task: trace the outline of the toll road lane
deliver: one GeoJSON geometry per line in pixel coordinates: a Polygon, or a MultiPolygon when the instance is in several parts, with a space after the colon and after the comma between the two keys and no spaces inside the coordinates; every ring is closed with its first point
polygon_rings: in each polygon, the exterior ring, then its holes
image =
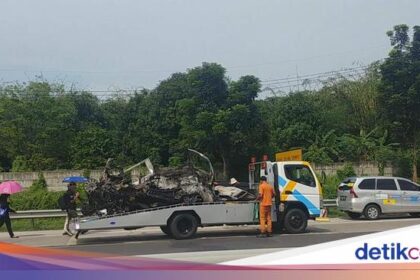
{"type": "Polygon", "coordinates": [[[176,254],[181,258],[189,258],[202,252],[241,251],[250,253],[256,250],[270,250],[299,247],[337,240],[350,237],[413,225],[420,223],[420,219],[410,218],[390,218],[376,221],[340,219],[333,219],[329,222],[322,223],[310,221],[307,234],[277,234],[270,238],[256,239],[257,226],[231,226],[200,228],[196,238],[188,240],[174,240],[163,234],[159,228],[147,228],[127,231],[123,230],[101,231],[93,231],[80,236],[79,240],[61,235],[61,231],[23,232],[17,233],[22,237],[18,239],[9,239],[6,233],[0,233],[0,242],[11,242],[33,246],[43,246],[83,251],[113,254],[118,255],[137,255],[154,257],[164,254],[176,254]]]}

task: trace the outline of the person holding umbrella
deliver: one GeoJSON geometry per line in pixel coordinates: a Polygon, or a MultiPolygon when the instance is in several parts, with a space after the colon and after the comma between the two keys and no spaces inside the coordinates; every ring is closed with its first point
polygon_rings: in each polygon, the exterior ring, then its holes
{"type": "Polygon", "coordinates": [[[84,183],[88,181],[86,178],[79,176],[70,176],[72,177],[67,177],[62,181],[68,183],[69,183],[67,187],[67,192],[64,194],[63,199],[63,203],[65,207],[67,214],[64,226],[64,230],[63,235],[67,235],[71,236],[73,235],[70,231],[69,225],[70,225],[71,220],[77,217],[76,202],[80,199],[80,195],[76,188],[76,183],[84,183]]]}
{"type": "Polygon", "coordinates": [[[6,227],[11,238],[18,238],[18,237],[14,235],[9,214],[10,212],[15,213],[16,211],[11,208],[10,207],[8,199],[9,199],[10,195],[14,193],[19,192],[22,190],[22,186],[18,183],[13,181],[7,181],[0,184],[0,227],[4,224],[6,224],[6,227]]]}

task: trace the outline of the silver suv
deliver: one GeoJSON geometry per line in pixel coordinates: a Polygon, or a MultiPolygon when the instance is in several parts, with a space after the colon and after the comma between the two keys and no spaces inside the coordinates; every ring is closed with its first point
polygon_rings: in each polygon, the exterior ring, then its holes
{"type": "Polygon", "coordinates": [[[420,217],[420,186],[413,182],[404,178],[390,177],[382,177],[376,176],[374,177],[355,177],[347,178],[338,186],[337,197],[338,209],[344,211],[353,219],[357,219],[363,215],[370,220],[378,219],[382,213],[408,213],[413,216],[420,217]]]}

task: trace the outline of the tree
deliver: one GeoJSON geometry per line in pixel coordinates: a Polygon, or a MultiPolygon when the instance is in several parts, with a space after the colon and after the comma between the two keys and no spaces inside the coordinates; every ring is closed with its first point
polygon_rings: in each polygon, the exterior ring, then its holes
{"type": "Polygon", "coordinates": [[[385,131],[383,135],[377,139],[377,143],[375,148],[374,151],[374,158],[378,166],[379,174],[379,175],[383,176],[384,174],[385,167],[387,162],[392,160],[395,154],[393,150],[393,147],[399,145],[396,143],[387,143],[388,133],[388,131],[385,131]]]}
{"type": "Polygon", "coordinates": [[[257,153],[262,145],[260,143],[267,139],[262,120],[254,101],[260,90],[260,82],[255,76],[245,76],[236,81],[227,82],[224,68],[217,64],[211,63],[203,63],[202,67],[197,67],[187,72],[188,90],[191,94],[185,96],[176,102],[177,122],[180,126],[178,140],[176,144],[178,152],[173,160],[179,157],[180,152],[190,147],[205,151],[213,161],[216,167],[221,166],[222,173],[225,178],[229,175],[239,175],[237,170],[245,170],[248,159],[251,155],[257,153]]]}
{"type": "Polygon", "coordinates": [[[420,140],[420,58],[420,26],[413,26],[413,36],[411,40],[408,33],[409,29],[407,25],[396,25],[393,30],[387,32],[393,47],[388,56],[380,67],[382,78],[380,87],[381,91],[379,99],[382,107],[382,113],[389,122],[389,126],[397,142],[403,142],[411,148],[412,154],[413,180],[417,180],[417,158],[418,144],[420,140]]]}
{"type": "Polygon", "coordinates": [[[310,140],[311,144],[308,149],[304,154],[304,159],[322,165],[331,164],[338,155],[337,146],[337,138],[334,130],[330,130],[329,132],[323,135],[317,135],[314,141],[310,140]]]}
{"type": "Polygon", "coordinates": [[[109,137],[108,133],[105,129],[92,125],[77,133],[77,134],[72,142],[71,149],[71,158],[73,167],[79,169],[94,169],[103,166],[108,158],[112,158],[116,156],[114,152],[117,148],[113,142],[113,138],[109,137]]]}
{"type": "Polygon", "coordinates": [[[316,135],[320,135],[324,133],[319,113],[314,103],[314,97],[312,93],[308,92],[296,92],[284,97],[270,98],[264,101],[260,106],[264,119],[267,124],[271,136],[269,139],[272,152],[299,147],[306,148],[310,145],[310,141],[315,139],[316,135]]]}
{"type": "Polygon", "coordinates": [[[21,156],[20,161],[27,160],[26,166],[32,170],[44,170],[69,167],[69,147],[74,130],[72,128],[75,112],[75,107],[68,100],[61,98],[64,88],[59,85],[49,84],[43,81],[31,82],[26,85],[17,85],[8,87],[2,90],[2,101],[0,104],[0,140],[5,146],[7,156],[9,159],[9,165],[16,157],[21,156]]]}
{"type": "Polygon", "coordinates": [[[333,111],[324,121],[331,124],[337,124],[342,125],[343,121],[348,123],[347,127],[356,133],[362,129],[369,131],[375,128],[379,124],[378,103],[378,87],[380,82],[379,67],[379,63],[373,63],[363,72],[346,73],[346,76],[338,75],[329,81],[321,91],[321,94],[328,91],[329,95],[319,108],[323,115],[327,114],[329,111],[333,111]],[[335,106],[330,106],[332,101],[335,106]],[[341,119],[341,123],[336,121],[341,119]],[[351,118],[347,117],[351,114],[351,118]]]}

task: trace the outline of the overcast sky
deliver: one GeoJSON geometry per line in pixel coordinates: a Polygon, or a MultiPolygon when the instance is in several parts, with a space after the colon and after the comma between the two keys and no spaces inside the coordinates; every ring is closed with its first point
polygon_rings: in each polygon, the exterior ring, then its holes
{"type": "Polygon", "coordinates": [[[75,84],[79,88],[100,90],[114,88],[151,88],[174,72],[181,71],[200,65],[203,61],[220,63],[226,68],[229,76],[234,79],[247,74],[254,74],[262,80],[267,80],[336,70],[357,65],[364,65],[386,56],[389,49],[389,40],[384,33],[397,24],[420,25],[420,1],[356,0],[303,1],[295,0],[206,0],[54,0],[0,0],[0,82],[27,81],[41,75],[48,80],[75,84]]]}

